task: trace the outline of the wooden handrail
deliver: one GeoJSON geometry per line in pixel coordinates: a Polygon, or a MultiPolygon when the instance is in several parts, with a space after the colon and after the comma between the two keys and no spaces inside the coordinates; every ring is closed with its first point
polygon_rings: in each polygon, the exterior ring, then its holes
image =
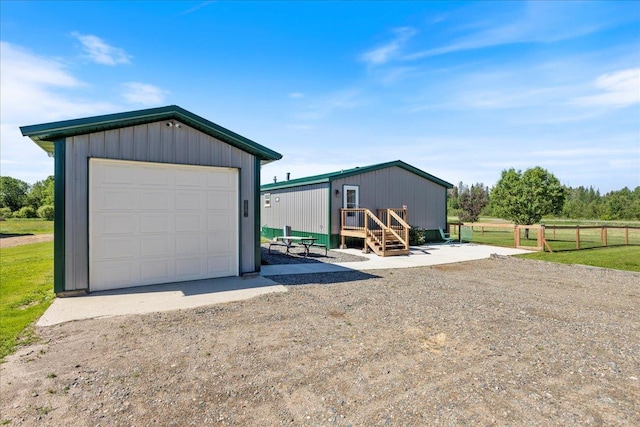
{"type": "MultiPolygon", "coordinates": [[[[379,226],[383,229],[383,230],[387,228],[385,224],[375,215],[368,209],[365,209],[365,219],[367,216],[369,217],[379,226]]],[[[366,227],[368,224],[364,226],[366,227]]]]}
{"type": "Polygon", "coordinates": [[[404,230],[404,237],[400,237],[389,223],[389,228],[392,234],[401,241],[407,249],[409,245],[409,231],[412,227],[406,222],[393,210],[389,208],[388,215],[393,218],[401,225],[404,230]]]}
{"type": "Polygon", "coordinates": [[[412,227],[405,221],[406,215],[406,209],[379,209],[378,212],[386,221],[382,220],[370,210],[365,208],[344,208],[340,210],[341,212],[341,229],[347,231],[363,232],[366,237],[380,245],[383,252],[386,251],[387,234],[393,235],[404,247],[406,251],[409,247],[409,231],[412,227]],[[354,214],[356,219],[353,223],[347,224],[348,213],[354,214]],[[379,229],[380,233],[375,232],[379,229]]]}

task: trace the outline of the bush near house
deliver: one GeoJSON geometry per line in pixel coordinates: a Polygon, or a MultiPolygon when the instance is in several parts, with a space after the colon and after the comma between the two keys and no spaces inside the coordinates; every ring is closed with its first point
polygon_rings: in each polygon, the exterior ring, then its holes
{"type": "Polygon", "coordinates": [[[14,217],[19,218],[37,218],[37,212],[33,207],[29,206],[24,206],[14,213],[14,217]]]}
{"type": "Polygon", "coordinates": [[[44,205],[37,209],[37,214],[40,218],[51,221],[54,219],[54,206],[52,205],[44,205]]]}

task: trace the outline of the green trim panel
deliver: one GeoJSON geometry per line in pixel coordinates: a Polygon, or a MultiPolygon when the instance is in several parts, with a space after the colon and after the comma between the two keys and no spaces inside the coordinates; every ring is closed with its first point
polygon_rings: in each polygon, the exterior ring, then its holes
{"type": "MultiPolygon", "coordinates": [[[[325,234],[315,233],[296,230],[291,230],[291,236],[310,237],[315,237],[318,241],[315,243],[326,245],[330,243],[329,235],[325,234]]],[[[262,227],[261,233],[265,238],[272,239],[277,237],[285,235],[282,229],[266,227],[262,227]]]]}
{"type": "Polygon", "coordinates": [[[281,159],[282,155],[253,141],[175,105],[162,107],[63,121],[20,127],[23,136],[28,136],[46,152],[54,154],[53,141],[73,136],[86,134],[165,120],[177,120],[200,131],[256,156],[262,161],[272,161],[281,159]]]}
{"type": "Polygon", "coordinates": [[[54,141],[55,152],[54,165],[54,268],[54,293],[64,292],[66,287],[65,280],[66,257],[65,248],[65,178],[65,139],[64,138],[54,141]]]}
{"type": "Polygon", "coordinates": [[[295,179],[278,183],[266,184],[260,187],[262,191],[281,189],[307,185],[327,182],[352,176],[371,172],[391,167],[398,167],[408,171],[428,180],[447,188],[453,188],[453,184],[436,177],[423,171],[400,160],[384,163],[363,167],[357,167],[352,169],[295,179]]]}

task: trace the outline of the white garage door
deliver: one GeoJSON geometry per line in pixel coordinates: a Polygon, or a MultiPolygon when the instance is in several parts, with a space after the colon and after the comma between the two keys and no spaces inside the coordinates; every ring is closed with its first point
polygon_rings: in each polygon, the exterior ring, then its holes
{"type": "Polygon", "coordinates": [[[238,169],[95,159],[91,159],[89,166],[89,275],[91,291],[237,275],[239,258],[238,247],[239,238],[238,223],[238,169]]]}

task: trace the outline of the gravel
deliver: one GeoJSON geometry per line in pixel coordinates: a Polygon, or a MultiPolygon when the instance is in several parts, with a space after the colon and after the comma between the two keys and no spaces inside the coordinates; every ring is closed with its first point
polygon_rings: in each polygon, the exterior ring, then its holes
{"type": "Polygon", "coordinates": [[[262,252],[262,263],[267,265],[286,264],[316,263],[320,262],[325,263],[339,263],[348,262],[367,261],[367,258],[338,251],[330,250],[325,253],[325,249],[321,247],[311,247],[308,256],[305,257],[305,251],[303,247],[298,246],[290,250],[290,254],[286,254],[286,248],[280,245],[272,245],[270,249],[268,244],[262,244],[261,250],[262,252]]]}
{"type": "Polygon", "coordinates": [[[7,425],[149,426],[228,425],[362,426],[473,425],[640,425],[640,274],[508,258],[498,258],[433,267],[272,277],[288,286],[289,292],[266,295],[250,300],[188,310],[82,321],[37,329],[42,343],[23,348],[0,367],[2,393],[1,414],[7,425]]]}

